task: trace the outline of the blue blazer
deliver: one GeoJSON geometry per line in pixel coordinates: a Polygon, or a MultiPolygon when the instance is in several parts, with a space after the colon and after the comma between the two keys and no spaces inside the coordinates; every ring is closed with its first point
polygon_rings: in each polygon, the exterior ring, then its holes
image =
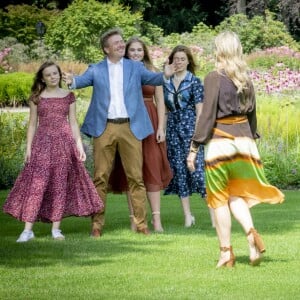
{"type": "MultiPolygon", "coordinates": [[[[163,85],[164,81],[163,77],[163,73],[152,72],[145,68],[143,63],[124,58],[123,61],[123,87],[125,104],[130,121],[130,128],[132,132],[137,139],[141,140],[153,133],[153,129],[144,101],[142,93],[142,85],[152,85],[154,86],[163,85]]],[[[107,121],[108,110],[110,102],[110,89],[107,58],[98,63],[89,65],[88,69],[81,76],[75,76],[73,83],[70,88],[77,89],[89,86],[93,86],[92,98],[83,124],[80,130],[86,135],[94,137],[99,137],[104,131],[106,127],[107,121]]]]}

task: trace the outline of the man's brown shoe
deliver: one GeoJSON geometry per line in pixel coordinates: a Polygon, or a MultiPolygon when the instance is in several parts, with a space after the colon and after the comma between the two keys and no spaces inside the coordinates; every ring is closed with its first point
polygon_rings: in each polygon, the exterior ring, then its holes
{"type": "Polygon", "coordinates": [[[91,237],[96,238],[100,238],[101,234],[101,233],[100,229],[99,229],[93,228],[95,229],[92,229],[91,233],[91,237]]]}
{"type": "Polygon", "coordinates": [[[151,233],[149,229],[148,228],[144,228],[142,229],[137,229],[137,233],[140,233],[146,235],[150,235],[151,233]]]}

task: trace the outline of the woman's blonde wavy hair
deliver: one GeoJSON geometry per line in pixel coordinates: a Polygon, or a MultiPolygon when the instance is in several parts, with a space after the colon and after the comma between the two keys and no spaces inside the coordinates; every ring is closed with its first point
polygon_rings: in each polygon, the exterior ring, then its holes
{"type": "Polygon", "coordinates": [[[217,35],[215,39],[215,44],[216,66],[216,70],[220,73],[224,72],[230,78],[237,88],[237,92],[239,93],[248,88],[250,80],[248,73],[248,67],[243,57],[243,52],[241,43],[239,38],[237,34],[231,31],[224,31],[217,35]]]}

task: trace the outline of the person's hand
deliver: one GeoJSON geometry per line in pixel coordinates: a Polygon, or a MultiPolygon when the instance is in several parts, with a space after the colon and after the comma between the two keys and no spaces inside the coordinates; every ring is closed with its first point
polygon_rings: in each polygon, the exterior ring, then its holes
{"type": "Polygon", "coordinates": [[[78,149],[79,151],[79,158],[81,161],[85,161],[86,159],[86,154],[84,150],[82,149],[78,149]]]}
{"type": "Polygon", "coordinates": [[[157,143],[160,143],[165,141],[165,131],[162,129],[158,128],[156,135],[156,139],[157,143]]]}
{"type": "Polygon", "coordinates": [[[63,80],[66,84],[66,85],[70,86],[68,85],[72,85],[73,81],[73,74],[70,72],[63,72],[62,74],[62,78],[63,80]]]}
{"type": "Polygon", "coordinates": [[[27,150],[25,156],[25,163],[29,163],[31,158],[31,150],[27,150]]]}
{"type": "Polygon", "coordinates": [[[195,162],[197,154],[198,153],[193,152],[189,152],[187,159],[187,166],[189,170],[189,171],[194,172],[195,170],[195,162]]]}
{"type": "Polygon", "coordinates": [[[177,68],[174,62],[174,60],[172,64],[169,63],[169,59],[167,59],[164,66],[164,76],[167,78],[171,77],[177,70],[177,68]]]}
{"type": "Polygon", "coordinates": [[[86,159],[86,154],[83,147],[82,142],[78,142],[77,144],[77,148],[79,156],[79,158],[81,161],[85,161],[86,159]]]}

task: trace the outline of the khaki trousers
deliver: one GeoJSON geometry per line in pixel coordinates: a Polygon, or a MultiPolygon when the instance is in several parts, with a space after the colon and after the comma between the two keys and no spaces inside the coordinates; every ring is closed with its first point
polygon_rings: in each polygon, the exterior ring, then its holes
{"type": "Polygon", "coordinates": [[[119,124],[107,123],[107,127],[101,136],[93,139],[94,163],[94,183],[98,193],[104,203],[104,210],[92,216],[92,226],[93,228],[102,230],[105,222],[105,212],[107,188],[109,177],[113,167],[116,151],[119,152],[124,170],[127,178],[130,196],[131,196],[134,216],[134,220],[137,226],[137,230],[141,230],[147,228],[146,213],[146,192],[143,180],[142,171],[143,160],[142,153],[142,142],[137,139],[132,133],[128,123],[119,124]]]}

